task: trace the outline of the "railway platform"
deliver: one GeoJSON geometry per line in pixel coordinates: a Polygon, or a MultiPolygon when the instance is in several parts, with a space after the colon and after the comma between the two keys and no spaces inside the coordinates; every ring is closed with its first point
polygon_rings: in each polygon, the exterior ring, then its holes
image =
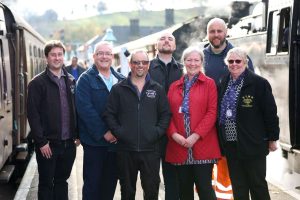
{"type": "MultiPolygon", "coordinates": [[[[298,189],[300,185],[300,174],[291,174],[286,168],[287,164],[285,163],[285,159],[281,157],[279,149],[275,152],[271,153],[268,157],[268,163],[267,178],[269,185],[269,189],[272,200],[300,200],[300,190],[298,189]]],[[[17,192],[13,200],[37,200],[38,176],[37,168],[37,164],[35,159],[35,155],[33,155],[17,192]]],[[[81,145],[77,149],[77,154],[75,162],[72,171],[71,176],[68,181],[69,183],[69,200],[81,200],[82,196],[81,192],[83,183],[82,178],[82,173],[83,151],[81,145]]],[[[137,186],[136,200],[143,200],[143,194],[140,185],[138,181],[137,186]]],[[[159,189],[159,200],[164,200],[164,188],[162,182],[159,189]]],[[[120,189],[119,184],[118,184],[115,195],[114,200],[121,200],[120,189]]],[[[194,199],[198,199],[197,197],[194,199]]]]}

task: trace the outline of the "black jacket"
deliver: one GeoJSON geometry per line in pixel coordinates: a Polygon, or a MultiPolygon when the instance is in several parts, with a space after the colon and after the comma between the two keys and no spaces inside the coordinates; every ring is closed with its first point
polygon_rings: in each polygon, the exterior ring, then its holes
{"type": "MultiPolygon", "coordinates": [[[[41,147],[45,145],[49,140],[61,140],[61,115],[60,109],[61,109],[59,88],[57,84],[50,78],[50,72],[47,67],[46,70],[34,77],[31,81],[28,86],[27,113],[27,115],[31,130],[30,135],[34,140],[36,146],[41,147]]],[[[65,76],[65,81],[67,89],[67,96],[70,108],[70,130],[73,138],[77,138],[77,128],[75,106],[74,102],[75,80],[71,75],[69,75],[65,69],[63,69],[65,76]]]]}
{"type": "Polygon", "coordinates": [[[172,59],[171,63],[167,66],[161,61],[160,61],[158,57],[157,57],[150,61],[149,73],[151,77],[151,79],[157,82],[164,88],[166,93],[167,93],[170,86],[173,82],[179,80],[183,74],[183,65],[178,62],[173,58],[172,59]]]}
{"type": "MultiPolygon", "coordinates": [[[[261,155],[268,155],[268,141],[275,141],[279,139],[279,119],[277,115],[277,108],[270,84],[267,80],[246,69],[246,72],[243,85],[240,92],[237,105],[236,123],[237,129],[237,143],[238,153],[241,158],[255,157],[261,155]]],[[[220,109],[220,104],[227,87],[229,79],[229,75],[224,78],[219,86],[219,107],[220,109]]],[[[224,149],[225,143],[225,134],[224,127],[219,126],[219,132],[222,146],[224,149]]]]}
{"type": "Polygon", "coordinates": [[[108,98],[108,103],[103,116],[112,132],[118,140],[117,147],[117,151],[150,151],[157,150],[159,139],[164,135],[169,123],[170,118],[171,116],[166,95],[162,87],[154,81],[150,80],[147,81],[139,97],[136,90],[128,77],[128,78],[113,86],[113,87],[108,98]]]}
{"type": "MultiPolygon", "coordinates": [[[[150,63],[149,72],[151,79],[159,83],[165,90],[166,94],[168,93],[169,88],[172,83],[178,80],[182,77],[183,73],[183,65],[178,62],[173,58],[172,57],[171,63],[168,63],[167,66],[156,56],[150,63]]],[[[166,149],[167,143],[168,140],[166,135],[161,139],[160,144],[160,150],[161,156],[165,156],[166,149]]]]}

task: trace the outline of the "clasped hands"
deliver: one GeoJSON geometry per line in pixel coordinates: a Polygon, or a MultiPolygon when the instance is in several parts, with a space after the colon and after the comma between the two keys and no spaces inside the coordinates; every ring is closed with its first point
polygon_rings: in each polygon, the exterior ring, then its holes
{"type": "Polygon", "coordinates": [[[174,140],[175,141],[181,146],[182,146],[186,148],[192,148],[195,143],[196,143],[199,138],[200,140],[200,135],[199,135],[195,133],[193,133],[187,138],[184,137],[178,133],[174,133],[172,136],[172,137],[174,140]]]}
{"type": "Polygon", "coordinates": [[[117,142],[117,138],[112,134],[110,130],[108,131],[104,134],[104,138],[107,142],[116,144],[117,142]]]}

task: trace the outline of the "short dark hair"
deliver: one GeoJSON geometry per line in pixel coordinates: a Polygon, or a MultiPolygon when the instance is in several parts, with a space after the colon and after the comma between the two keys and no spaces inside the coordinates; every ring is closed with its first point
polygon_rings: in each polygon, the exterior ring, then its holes
{"type": "Polygon", "coordinates": [[[61,41],[57,40],[51,40],[47,42],[46,43],[44,49],[44,53],[47,58],[49,53],[53,48],[59,47],[57,48],[61,48],[63,49],[63,53],[65,53],[65,47],[63,43],[61,41]]]}

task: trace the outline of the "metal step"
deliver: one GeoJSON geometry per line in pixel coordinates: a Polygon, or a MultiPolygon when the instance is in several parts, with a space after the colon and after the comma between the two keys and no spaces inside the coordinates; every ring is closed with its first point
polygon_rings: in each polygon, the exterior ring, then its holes
{"type": "Polygon", "coordinates": [[[25,151],[29,150],[28,149],[28,144],[26,143],[22,143],[17,146],[16,147],[16,151],[20,152],[25,151]]]}
{"type": "Polygon", "coordinates": [[[18,152],[16,158],[17,161],[25,161],[28,157],[28,152],[26,151],[21,151],[23,152],[18,152]]]}
{"type": "Polygon", "coordinates": [[[10,179],[14,171],[15,167],[15,165],[6,165],[1,169],[0,174],[0,181],[1,183],[5,183],[9,182],[10,179]]]}

